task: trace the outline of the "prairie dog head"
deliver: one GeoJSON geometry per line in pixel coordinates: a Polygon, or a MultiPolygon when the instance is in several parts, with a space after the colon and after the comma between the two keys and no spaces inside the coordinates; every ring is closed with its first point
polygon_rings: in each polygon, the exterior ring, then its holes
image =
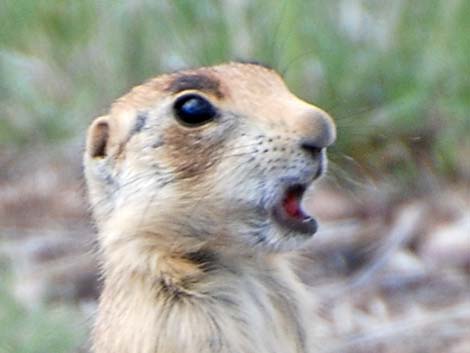
{"type": "Polygon", "coordinates": [[[139,237],[149,244],[177,251],[184,251],[210,244],[224,248],[243,249],[290,250],[303,244],[316,232],[316,222],[303,211],[301,204],[305,189],[324,172],[326,165],[325,148],[334,142],[336,133],[333,121],[324,111],[299,99],[288,90],[281,77],[273,70],[254,64],[231,63],[159,76],[136,88],[115,102],[108,115],[97,118],[89,127],[84,163],[92,208],[100,230],[102,242],[112,242],[139,237]]]}

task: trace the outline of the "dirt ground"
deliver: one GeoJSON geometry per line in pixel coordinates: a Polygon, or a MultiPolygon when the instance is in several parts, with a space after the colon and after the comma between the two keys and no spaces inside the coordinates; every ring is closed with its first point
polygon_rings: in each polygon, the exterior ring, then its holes
{"type": "MultiPolygon", "coordinates": [[[[318,328],[319,341],[326,340],[321,352],[386,353],[470,353],[470,185],[436,183],[434,192],[421,195],[400,194],[379,183],[354,191],[336,185],[327,177],[311,195],[309,207],[319,220],[321,228],[299,263],[300,274],[311,287],[317,304],[311,323],[318,328]]],[[[30,308],[43,303],[63,302],[78,306],[86,316],[92,315],[99,291],[94,230],[87,210],[84,184],[81,173],[80,154],[75,147],[59,156],[52,156],[45,150],[37,149],[29,154],[0,151],[0,259],[6,262],[13,272],[13,291],[16,298],[30,308]]]]}

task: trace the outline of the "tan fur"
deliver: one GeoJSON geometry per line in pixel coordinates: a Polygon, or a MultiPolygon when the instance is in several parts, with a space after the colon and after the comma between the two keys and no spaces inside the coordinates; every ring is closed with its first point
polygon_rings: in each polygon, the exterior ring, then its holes
{"type": "Polygon", "coordinates": [[[198,352],[265,353],[315,352],[317,345],[310,332],[316,323],[309,308],[309,295],[292,270],[290,256],[311,237],[284,229],[273,222],[267,208],[279,195],[286,180],[297,180],[310,183],[322,162],[300,147],[300,142],[306,139],[326,148],[335,138],[334,124],[327,114],[290,93],[281,78],[273,70],[253,64],[230,63],[223,65],[160,76],[134,89],[115,103],[107,116],[97,118],[90,126],[84,162],[91,204],[98,227],[104,283],[93,339],[94,353],[181,353],[198,352]],[[176,120],[172,109],[175,98],[193,91],[207,99],[220,111],[217,120],[199,127],[185,127],[176,120]],[[190,89],[195,81],[197,89],[190,89]]]}

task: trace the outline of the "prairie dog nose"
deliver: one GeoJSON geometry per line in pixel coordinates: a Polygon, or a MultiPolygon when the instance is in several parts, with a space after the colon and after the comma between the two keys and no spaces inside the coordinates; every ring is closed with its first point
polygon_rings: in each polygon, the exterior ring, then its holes
{"type": "Polygon", "coordinates": [[[315,107],[313,107],[306,112],[305,112],[299,117],[301,126],[300,133],[300,146],[304,149],[313,154],[316,155],[323,149],[333,144],[336,138],[336,127],[331,117],[327,113],[320,109],[315,107]]]}

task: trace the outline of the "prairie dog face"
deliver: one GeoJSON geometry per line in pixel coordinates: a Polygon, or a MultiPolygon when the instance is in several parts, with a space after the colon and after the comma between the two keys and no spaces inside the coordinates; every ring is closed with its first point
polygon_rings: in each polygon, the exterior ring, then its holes
{"type": "Polygon", "coordinates": [[[218,66],[186,71],[160,76],[136,88],[114,103],[109,115],[97,118],[89,128],[85,160],[85,170],[93,211],[99,227],[105,230],[102,241],[109,242],[144,234],[147,241],[176,250],[214,244],[223,248],[250,249],[256,247],[269,250],[288,250],[300,246],[316,232],[316,221],[303,211],[301,204],[304,191],[326,168],[325,148],[334,142],[336,133],[333,121],[324,111],[299,99],[288,90],[280,76],[272,70],[255,64],[230,63],[218,66]]]}

